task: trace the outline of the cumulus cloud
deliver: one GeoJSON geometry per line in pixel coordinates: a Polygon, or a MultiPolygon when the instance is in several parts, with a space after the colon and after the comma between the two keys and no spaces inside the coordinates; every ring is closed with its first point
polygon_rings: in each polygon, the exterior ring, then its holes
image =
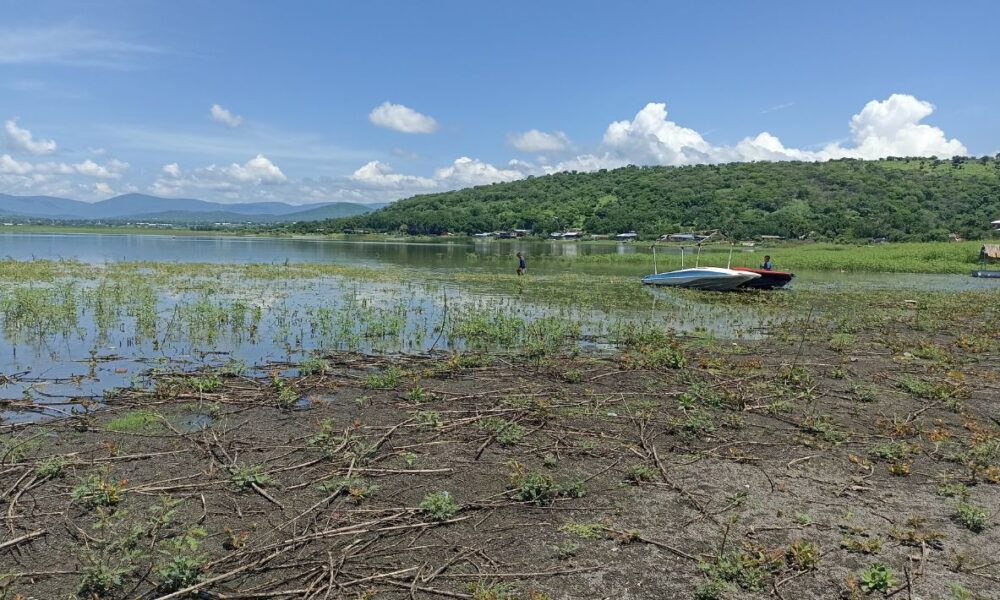
{"type": "Polygon", "coordinates": [[[462,156],[456,159],[451,165],[435,170],[435,178],[442,187],[450,188],[483,185],[503,181],[515,180],[525,177],[526,173],[514,168],[502,169],[480,160],[462,156]]]}
{"type": "Polygon", "coordinates": [[[150,187],[150,191],[157,195],[172,196],[202,192],[217,193],[223,195],[224,199],[231,201],[246,199],[271,199],[273,195],[264,188],[285,183],[289,180],[279,167],[261,153],[243,164],[233,163],[227,166],[213,165],[184,172],[177,163],[170,163],[161,167],[160,174],[150,187]]]}
{"type": "Polygon", "coordinates": [[[213,104],[210,110],[210,113],[213,120],[232,128],[238,127],[244,123],[244,119],[242,116],[235,114],[218,104],[213,104]]]}
{"type": "Polygon", "coordinates": [[[354,171],[350,178],[354,182],[375,188],[390,189],[434,189],[439,185],[432,179],[424,177],[399,174],[388,164],[376,160],[368,163],[354,171]]]}
{"type": "Polygon", "coordinates": [[[891,156],[926,156],[947,157],[967,154],[967,148],[957,139],[948,139],[940,128],[922,123],[934,110],[933,104],[905,94],[894,94],[884,101],[872,100],[850,120],[851,144],[845,146],[838,143],[830,144],[818,151],[786,147],[778,137],[768,132],[745,138],[734,145],[713,145],[698,132],[668,119],[667,106],[663,103],[649,103],[637,113],[633,119],[613,122],[606,129],[599,152],[575,157],[552,166],[542,167],[548,172],[567,170],[590,170],[615,167],[627,164],[682,165],[725,162],[798,160],[818,161],[842,158],[876,159],[891,156]]]}
{"type": "Polygon", "coordinates": [[[387,101],[372,110],[369,115],[369,121],[374,125],[406,133],[417,133],[424,134],[433,133],[438,127],[437,121],[433,118],[400,104],[394,104],[387,101]]]}
{"type": "Polygon", "coordinates": [[[33,168],[33,164],[26,162],[20,162],[14,159],[8,154],[3,154],[0,158],[0,174],[26,175],[32,172],[33,168]]]}
{"type": "Polygon", "coordinates": [[[47,139],[36,139],[29,130],[19,127],[16,119],[9,119],[5,121],[5,129],[8,140],[11,146],[18,150],[30,153],[36,155],[45,155],[54,153],[57,149],[57,145],[55,141],[47,139]]]}
{"type": "Polygon", "coordinates": [[[564,132],[558,131],[550,133],[544,132],[536,129],[532,129],[526,132],[509,134],[508,140],[512,147],[518,151],[530,153],[543,152],[556,152],[565,150],[570,147],[571,143],[568,137],[564,132]]]}

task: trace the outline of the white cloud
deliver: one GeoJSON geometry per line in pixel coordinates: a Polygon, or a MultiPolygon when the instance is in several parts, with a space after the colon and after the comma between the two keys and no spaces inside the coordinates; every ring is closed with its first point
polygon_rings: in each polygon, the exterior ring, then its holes
{"type": "Polygon", "coordinates": [[[282,183],[288,180],[283,172],[273,163],[261,154],[241,165],[234,163],[224,169],[225,174],[234,180],[243,183],[266,184],[282,183]]]}
{"type": "Polygon", "coordinates": [[[33,165],[27,162],[20,162],[14,159],[8,154],[3,154],[0,158],[0,174],[25,175],[33,171],[33,165]]]}
{"type": "Polygon", "coordinates": [[[212,119],[229,127],[234,128],[238,127],[244,123],[244,117],[237,115],[217,104],[213,104],[210,110],[210,112],[212,119]]]}
{"type": "Polygon", "coordinates": [[[519,151],[528,153],[545,152],[556,152],[565,150],[570,147],[571,143],[568,137],[564,132],[557,131],[551,133],[543,132],[536,129],[532,129],[526,132],[509,134],[508,140],[512,147],[519,151]]]}
{"type": "Polygon", "coordinates": [[[35,139],[29,130],[19,127],[16,119],[9,119],[5,121],[5,129],[9,143],[16,149],[36,155],[45,155],[54,153],[57,149],[57,145],[55,141],[47,139],[35,139]]]}
{"type": "Polygon", "coordinates": [[[932,114],[935,107],[930,103],[905,94],[894,94],[884,101],[873,100],[867,103],[861,112],[852,117],[850,125],[854,146],[845,149],[836,143],[828,146],[819,154],[831,157],[845,157],[870,159],[888,156],[931,156],[946,157],[968,154],[966,147],[956,139],[948,139],[940,128],[921,123],[921,121],[932,114]]]}
{"type": "Polygon", "coordinates": [[[212,165],[187,172],[183,171],[177,163],[166,164],[161,169],[161,173],[149,188],[152,193],[165,196],[176,196],[204,192],[211,194],[221,194],[224,201],[236,201],[252,199],[274,199],[273,195],[265,188],[288,182],[287,178],[280,168],[261,153],[243,164],[233,163],[227,166],[212,165]]]}
{"type": "Polygon", "coordinates": [[[157,48],[144,44],[135,43],[120,39],[110,33],[82,27],[72,24],[37,27],[12,27],[0,28],[0,64],[51,64],[88,67],[126,69],[136,66],[138,57],[159,52],[157,48]]]}
{"type": "Polygon", "coordinates": [[[668,120],[666,105],[662,103],[649,103],[630,120],[613,122],[607,127],[601,146],[602,153],[582,155],[545,168],[546,172],[611,168],[626,164],[681,165],[728,162],[797,160],[818,161],[841,158],[875,159],[890,156],[928,156],[947,157],[967,154],[967,148],[956,139],[948,139],[940,128],[920,123],[934,111],[933,105],[909,95],[894,94],[884,101],[870,101],[850,122],[852,145],[830,144],[818,152],[786,147],[777,136],[766,131],[730,146],[717,146],[710,143],[698,132],[668,120]]]}
{"type": "Polygon", "coordinates": [[[108,183],[102,181],[94,184],[94,187],[97,192],[106,196],[112,196],[116,194],[109,185],[108,183]]]}
{"type": "Polygon", "coordinates": [[[515,180],[525,177],[526,173],[516,169],[501,169],[477,159],[466,157],[460,157],[449,166],[435,170],[435,178],[443,186],[447,188],[455,188],[482,185],[503,181],[515,180]]]}
{"type": "Polygon", "coordinates": [[[372,110],[369,116],[369,121],[378,126],[406,133],[432,133],[437,129],[438,125],[435,119],[400,104],[394,104],[387,101],[372,110]]]}
{"type": "Polygon", "coordinates": [[[432,179],[418,176],[405,175],[396,173],[390,165],[379,161],[371,161],[354,171],[350,177],[352,181],[375,188],[388,189],[433,189],[437,187],[437,182],[432,179]]]}

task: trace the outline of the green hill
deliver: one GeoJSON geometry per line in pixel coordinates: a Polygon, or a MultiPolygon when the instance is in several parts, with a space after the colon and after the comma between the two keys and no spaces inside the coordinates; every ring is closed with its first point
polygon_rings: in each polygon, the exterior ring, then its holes
{"type": "Polygon", "coordinates": [[[405,231],[411,234],[471,233],[523,227],[541,233],[577,226],[590,233],[611,234],[634,230],[647,237],[675,231],[720,229],[733,238],[773,235],[838,240],[886,237],[892,240],[945,240],[951,232],[974,239],[988,233],[991,220],[1000,218],[1000,166],[996,158],[955,158],[950,160],[893,158],[875,161],[845,159],[820,163],[784,162],[741,163],[679,167],[630,167],[586,173],[569,172],[410,198],[361,216],[291,225],[287,228],[298,232],[351,230],[405,231]]]}

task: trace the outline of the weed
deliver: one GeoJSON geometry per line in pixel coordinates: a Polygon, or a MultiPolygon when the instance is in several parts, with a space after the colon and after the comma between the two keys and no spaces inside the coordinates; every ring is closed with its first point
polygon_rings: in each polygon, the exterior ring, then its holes
{"type": "Polygon", "coordinates": [[[606,529],[604,525],[600,523],[569,523],[559,528],[559,531],[570,534],[583,539],[598,539],[604,536],[606,529]]]}
{"type": "Polygon", "coordinates": [[[956,519],[966,528],[975,533],[981,533],[987,526],[988,514],[985,509],[979,506],[968,503],[964,501],[960,501],[956,508],[956,519]]]}
{"type": "Polygon", "coordinates": [[[810,541],[800,539],[792,542],[787,551],[787,559],[790,565],[800,570],[812,570],[816,568],[821,558],[821,552],[818,546],[814,543],[810,541]]]}
{"type": "Polygon", "coordinates": [[[162,549],[163,560],[157,570],[160,582],[160,589],[165,592],[174,592],[190,586],[198,582],[203,572],[206,558],[204,554],[199,552],[201,541],[208,533],[201,527],[193,527],[182,535],[169,540],[166,544],[166,548],[162,549]]]}
{"type": "Polygon", "coordinates": [[[870,538],[856,537],[851,537],[845,536],[841,542],[841,547],[851,553],[866,554],[875,554],[881,551],[883,544],[882,538],[874,537],[870,538]]]}
{"type": "Polygon", "coordinates": [[[873,445],[867,450],[870,457],[887,461],[900,462],[907,458],[911,452],[911,447],[906,442],[900,441],[889,441],[885,442],[880,442],[873,445]]]}
{"type": "Polygon", "coordinates": [[[879,563],[873,563],[860,574],[861,587],[868,592],[879,592],[885,594],[897,583],[890,569],[886,566],[879,563]]]}
{"type": "Polygon", "coordinates": [[[555,546],[556,553],[559,559],[564,560],[571,558],[577,554],[581,547],[580,544],[571,540],[566,540],[555,546]]]}
{"type": "Polygon", "coordinates": [[[348,478],[337,478],[323,482],[320,486],[321,490],[332,495],[341,496],[345,496],[353,502],[358,503],[375,495],[379,488],[375,485],[360,477],[352,477],[348,478]]]}
{"type": "Polygon", "coordinates": [[[60,477],[63,473],[68,461],[65,456],[60,455],[56,455],[40,463],[36,466],[35,473],[36,477],[43,479],[60,477]]]}
{"type": "Polygon", "coordinates": [[[460,510],[460,506],[454,499],[449,492],[445,491],[428,493],[419,504],[419,508],[422,513],[437,521],[445,521],[451,518],[460,510]]]}
{"type": "Polygon", "coordinates": [[[556,468],[558,465],[558,459],[554,454],[548,453],[543,457],[543,465],[548,468],[556,468]]]}
{"type": "Polygon", "coordinates": [[[578,369],[570,369],[563,373],[562,377],[565,382],[573,384],[577,384],[582,382],[584,378],[584,374],[582,370],[578,369]]]}
{"type": "Polygon", "coordinates": [[[659,476],[659,471],[645,464],[637,464],[630,467],[627,471],[626,477],[628,481],[637,484],[644,482],[652,481],[659,476]]]}
{"type": "Polygon", "coordinates": [[[416,413],[415,418],[418,425],[422,427],[433,428],[441,427],[443,423],[440,413],[433,411],[421,411],[416,413]]]}
{"type": "Polygon", "coordinates": [[[703,583],[697,587],[694,593],[694,600],[723,600],[727,587],[723,582],[715,580],[710,580],[703,583]]]}
{"type": "Polygon", "coordinates": [[[526,466],[516,461],[510,461],[508,465],[510,469],[508,491],[515,501],[544,505],[550,504],[557,497],[576,498],[584,497],[585,493],[583,482],[578,480],[562,485],[557,484],[549,474],[528,470],[526,466]]]}
{"type": "Polygon", "coordinates": [[[399,386],[403,377],[403,372],[398,367],[390,366],[379,373],[372,373],[365,376],[362,380],[362,385],[369,389],[393,389],[399,386]]]}
{"type": "Polygon", "coordinates": [[[965,484],[958,482],[955,483],[943,482],[937,486],[936,493],[940,496],[952,498],[958,498],[965,500],[968,498],[970,493],[968,488],[965,484]]]}
{"type": "Polygon", "coordinates": [[[300,374],[305,376],[314,375],[321,375],[331,371],[331,366],[329,361],[321,357],[315,356],[310,356],[301,362],[298,366],[298,370],[300,374]]]}
{"type": "Polygon", "coordinates": [[[127,482],[125,480],[115,481],[111,479],[107,470],[103,470],[96,473],[92,473],[72,490],[72,497],[74,501],[80,502],[88,508],[109,507],[117,505],[122,501],[124,488],[127,482]]]}
{"type": "Polygon", "coordinates": [[[875,402],[878,398],[879,391],[878,387],[872,384],[856,384],[852,386],[852,392],[856,401],[863,403],[870,403],[875,402]]]}
{"type": "Polygon", "coordinates": [[[479,429],[490,433],[499,444],[507,446],[513,445],[518,443],[523,439],[524,433],[524,428],[516,423],[496,417],[490,417],[481,420],[476,424],[479,429]]]}
{"type": "Polygon", "coordinates": [[[516,588],[509,584],[494,583],[490,584],[483,582],[473,584],[469,584],[468,589],[471,594],[473,600],[517,600],[518,594],[516,588]]]}
{"type": "Polygon", "coordinates": [[[259,465],[245,465],[234,468],[231,472],[230,482],[239,490],[246,490],[255,486],[263,488],[275,484],[274,479],[264,471],[263,467],[259,465]]]}
{"type": "Polygon", "coordinates": [[[734,584],[747,591],[761,591],[769,573],[777,568],[778,564],[775,559],[759,551],[750,552],[742,551],[727,552],[719,556],[712,563],[702,563],[701,567],[711,581],[730,583],[734,584]]]}

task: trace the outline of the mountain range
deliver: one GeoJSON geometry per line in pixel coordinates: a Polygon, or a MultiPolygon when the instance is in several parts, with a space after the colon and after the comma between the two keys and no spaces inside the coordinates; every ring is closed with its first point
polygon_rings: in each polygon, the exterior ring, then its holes
{"type": "Polygon", "coordinates": [[[181,198],[163,198],[144,194],[130,193],[93,203],[48,196],[19,196],[0,194],[0,213],[8,218],[47,219],[62,221],[139,221],[155,223],[274,223],[319,220],[360,215],[385,205],[367,204],[340,202],[304,205],[294,205],[278,202],[232,203],[228,204],[181,198]]]}

